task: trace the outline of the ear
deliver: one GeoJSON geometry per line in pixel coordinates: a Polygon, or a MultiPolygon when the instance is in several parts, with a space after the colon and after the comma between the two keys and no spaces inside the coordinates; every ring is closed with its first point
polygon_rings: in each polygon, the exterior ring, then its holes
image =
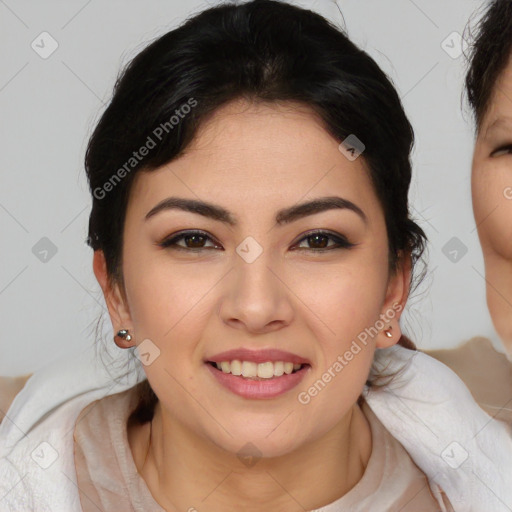
{"type": "MultiPolygon", "coordinates": [[[[106,262],[104,254],[102,250],[95,250],[93,258],[93,270],[97,280],[101,287],[109,313],[115,335],[121,329],[132,329],[132,322],[128,307],[125,293],[121,291],[120,287],[117,283],[114,285],[109,284],[106,262]]],[[[116,344],[122,348],[126,348],[132,344],[123,340],[119,342],[116,339],[116,344]]]]}
{"type": "Polygon", "coordinates": [[[412,261],[410,253],[406,253],[400,252],[399,259],[396,270],[389,278],[387,290],[382,312],[380,317],[385,324],[384,329],[376,336],[376,348],[386,348],[398,343],[402,334],[399,321],[409,295],[411,274],[412,270],[412,261]],[[386,330],[390,335],[386,335],[386,330]]]}

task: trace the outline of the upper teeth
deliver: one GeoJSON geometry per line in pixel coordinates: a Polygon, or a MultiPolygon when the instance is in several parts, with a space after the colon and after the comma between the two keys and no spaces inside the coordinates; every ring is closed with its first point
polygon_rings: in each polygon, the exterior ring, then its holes
{"type": "Polygon", "coordinates": [[[218,369],[224,372],[239,376],[248,377],[271,378],[275,376],[282,376],[283,373],[290,374],[295,370],[301,369],[301,364],[294,364],[291,362],[285,362],[281,361],[273,362],[256,363],[248,361],[233,360],[232,362],[224,361],[220,363],[215,363],[218,369]]]}

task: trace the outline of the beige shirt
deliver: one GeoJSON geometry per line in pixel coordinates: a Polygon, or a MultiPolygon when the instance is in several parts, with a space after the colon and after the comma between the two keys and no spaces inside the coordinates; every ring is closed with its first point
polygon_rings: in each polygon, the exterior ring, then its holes
{"type": "MultiPolygon", "coordinates": [[[[127,436],[127,418],[136,405],[137,398],[132,388],[123,392],[111,395],[91,403],[78,416],[74,431],[75,461],[81,503],[84,512],[116,512],[123,511],[166,512],[163,508],[156,502],[143,479],[138,473],[132,455],[127,436]]],[[[405,449],[387,430],[365,401],[362,409],[370,424],[373,444],[372,452],[362,479],[346,494],[336,501],[310,512],[368,511],[439,512],[441,508],[431,493],[427,478],[411,459],[405,449]]],[[[446,496],[441,494],[447,511],[454,512],[446,496]]]]}

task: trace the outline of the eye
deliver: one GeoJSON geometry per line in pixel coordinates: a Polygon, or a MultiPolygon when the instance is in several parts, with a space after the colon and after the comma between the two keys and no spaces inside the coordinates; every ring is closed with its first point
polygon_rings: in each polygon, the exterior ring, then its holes
{"type": "Polygon", "coordinates": [[[497,156],[501,156],[509,153],[512,152],[512,144],[510,144],[508,145],[502,146],[496,149],[492,152],[490,156],[493,157],[497,156]]]}
{"type": "MultiPolygon", "coordinates": [[[[350,243],[345,237],[336,235],[327,231],[319,230],[309,233],[298,242],[306,241],[307,244],[312,242],[313,246],[312,250],[315,252],[324,252],[335,249],[348,249],[354,246],[355,244],[350,243]],[[327,244],[329,240],[334,241],[334,245],[328,246],[327,244]]],[[[303,247],[299,247],[299,250],[303,250],[303,247]]],[[[306,246],[306,250],[311,249],[306,246]]]]}
{"type": "MultiPolygon", "coordinates": [[[[211,249],[204,245],[208,240],[214,242],[214,241],[206,232],[194,230],[196,231],[190,231],[182,232],[167,238],[156,244],[163,248],[170,248],[192,252],[198,252],[204,249],[211,249]],[[178,245],[182,240],[186,245],[178,245]]],[[[335,249],[347,249],[356,245],[351,243],[345,237],[335,235],[327,231],[317,230],[308,234],[298,241],[298,245],[304,241],[312,243],[313,247],[298,247],[299,250],[311,250],[314,252],[324,252],[335,249]],[[334,241],[334,244],[330,246],[328,244],[329,240],[334,241]]],[[[214,245],[213,248],[220,247],[219,245],[214,245]]]]}
{"type": "Polygon", "coordinates": [[[204,242],[208,240],[214,240],[209,235],[201,231],[186,231],[165,239],[161,242],[157,244],[161,247],[166,248],[172,247],[181,250],[196,252],[205,249],[204,242]],[[182,240],[185,242],[185,246],[177,244],[182,240]],[[189,243],[192,245],[187,245],[189,243]]]}

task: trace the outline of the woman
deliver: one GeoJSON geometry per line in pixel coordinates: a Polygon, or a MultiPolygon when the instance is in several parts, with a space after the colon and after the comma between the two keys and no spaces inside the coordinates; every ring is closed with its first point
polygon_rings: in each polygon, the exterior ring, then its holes
{"type": "MultiPolygon", "coordinates": [[[[427,461],[414,450],[429,446],[428,433],[408,432],[407,450],[380,422],[400,418],[391,383],[400,383],[399,362],[424,362],[424,367],[404,364],[402,368],[418,373],[417,381],[436,389],[436,371],[445,369],[454,393],[461,382],[444,366],[419,353],[401,333],[399,320],[408,296],[414,264],[421,256],[425,237],[420,227],[409,217],[407,200],[413,133],[394,88],[374,61],[319,15],[281,2],[259,0],[209,9],[153,42],[131,62],[116,84],[113,98],[89,141],[85,163],[93,200],[88,241],[94,252],[94,272],[102,288],[119,348],[134,350],[147,378],[115,394],[77,395],[42,420],[29,434],[40,441],[54,424],[74,440],[58,449],[60,430],[47,443],[23,449],[9,443],[0,481],[7,482],[4,501],[12,507],[30,504],[40,510],[65,503],[67,510],[227,510],[238,506],[250,511],[272,510],[333,512],[339,510],[481,510],[480,503],[493,501],[493,511],[509,501],[504,484],[510,471],[498,457],[512,453],[502,426],[483,413],[481,444],[469,450],[472,469],[493,488],[475,490],[465,475],[460,451],[453,443],[427,461]],[[48,473],[64,459],[69,491],[55,495],[48,473]],[[437,473],[450,488],[460,487],[469,498],[456,509],[441,485],[434,485],[437,473]],[[501,444],[494,458],[486,453],[487,437],[501,444]],[[30,455],[44,471],[26,465],[30,455]],[[460,459],[455,472],[445,458],[460,459]]],[[[448,429],[451,418],[443,405],[417,388],[412,399],[436,409],[448,429]]],[[[462,385],[460,404],[467,405],[467,422],[473,424],[478,408],[462,385]]],[[[466,425],[456,425],[460,436],[466,425]]],[[[400,421],[394,432],[405,429],[400,421]]]]}

